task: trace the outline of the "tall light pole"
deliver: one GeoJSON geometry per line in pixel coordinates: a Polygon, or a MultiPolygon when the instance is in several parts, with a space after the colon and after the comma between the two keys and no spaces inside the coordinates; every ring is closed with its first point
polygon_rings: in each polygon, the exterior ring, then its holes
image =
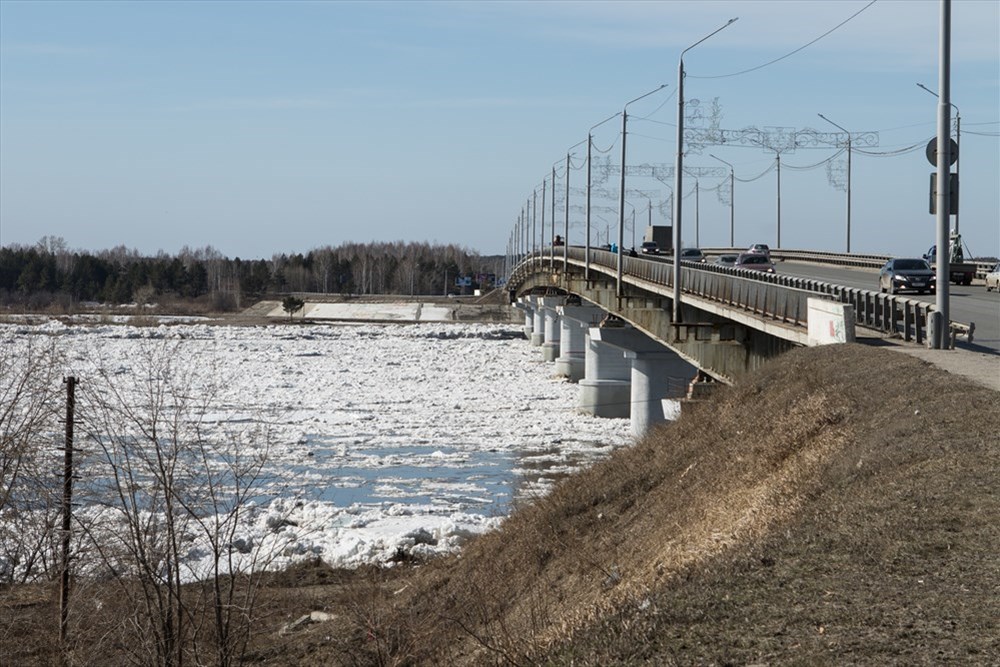
{"type": "Polygon", "coordinates": [[[551,234],[550,257],[550,266],[554,269],[555,246],[556,198],[556,165],[562,160],[560,159],[553,163],[551,173],[552,180],[551,205],[551,234]]]}
{"type": "Polygon", "coordinates": [[[543,267],[544,250],[545,232],[545,214],[546,206],[547,184],[546,180],[543,176],[542,183],[541,219],[540,221],[539,256],[539,267],[543,267]]]}
{"type": "Polygon", "coordinates": [[[531,215],[532,224],[531,228],[532,234],[532,266],[536,266],[540,267],[540,263],[536,255],[536,246],[537,238],[536,234],[537,224],[537,189],[535,189],[531,199],[532,217],[531,215]]]}
{"type": "Polygon", "coordinates": [[[634,250],[635,244],[635,228],[636,214],[637,208],[631,203],[625,200],[624,204],[632,209],[632,223],[631,227],[632,231],[632,247],[634,250]]]}
{"type": "Polygon", "coordinates": [[[730,170],[730,248],[734,248],[734,184],[735,180],[734,173],[734,168],[732,164],[719,158],[713,154],[709,154],[709,156],[722,163],[728,166],[730,170]]]}
{"type": "Polygon", "coordinates": [[[950,272],[949,230],[951,198],[950,189],[951,148],[950,143],[950,105],[951,23],[951,0],[941,0],[940,9],[939,76],[937,122],[937,147],[936,164],[937,192],[935,197],[936,211],[936,310],[933,314],[930,328],[932,345],[935,349],[949,349],[950,312],[949,286],[950,272]]]}
{"type": "Polygon", "coordinates": [[[776,151],[776,224],[777,228],[776,233],[776,248],[781,248],[781,170],[780,151],[776,151]]]}
{"type": "Polygon", "coordinates": [[[590,274],[590,259],[591,245],[590,241],[591,219],[591,200],[592,178],[592,161],[591,157],[592,149],[592,134],[594,129],[618,116],[620,112],[616,113],[591,127],[588,133],[587,172],[586,224],[587,229],[586,234],[585,265],[585,280],[589,282],[590,274]]]}
{"type": "Polygon", "coordinates": [[[626,153],[627,121],[628,117],[627,110],[629,105],[653,94],[664,88],[667,84],[662,84],[656,88],[626,103],[623,107],[622,114],[620,195],[619,200],[619,223],[617,263],[617,285],[616,292],[618,297],[623,296],[622,287],[623,261],[624,223],[625,188],[626,170],[626,153]]]}
{"type": "Polygon", "coordinates": [[[700,247],[700,200],[699,181],[696,177],[695,191],[696,217],[695,215],[696,225],[696,238],[695,247],[700,247]]]}
{"type": "Polygon", "coordinates": [[[566,162],[565,191],[565,217],[563,245],[563,270],[564,276],[567,276],[568,268],[568,256],[569,240],[568,236],[569,224],[570,190],[570,181],[569,177],[571,168],[571,160],[572,150],[587,141],[589,142],[589,136],[587,140],[581,141],[567,149],[566,162]]]}
{"type": "Polygon", "coordinates": [[[675,323],[679,323],[682,318],[680,279],[681,281],[681,263],[680,259],[682,231],[681,227],[683,154],[684,150],[683,134],[684,130],[684,96],[683,92],[684,72],[683,58],[685,53],[735,22],[738,18],[732,18],[725,24],[689,46],[681,52],[678,64],[678,75],[677,148],[675,170],[675,186],[673,231],[674,241],[673,282],[673,307],[672,318],[675,323]]]}
{"type": "Polygon", "coordinates": [[[851,135],[849,131],[829,119],[819,112],[817,115],[821,118],[842,131],[847,134],[847,181],[846,185],[847,201],[846,224],[846,252],[850,254],[851,242],[851,195],[852,191],[851,186],[851,167],[852,145],[851,135]]]}
{"type": "MultiPolygon", "coordinates": [[[[961,155],[960,144],[960,110],[953,102],[949,105],[954,108],[956,112],[956,149],[957,155],[954,162],[955,166],[955,179],[960,182],[959,176],[961,155]]],[[[954,230],[957,235],[959,232],[959,218],[960,206],[954,207],[955,211],[954,217],[955,221],[955,225],[954,230]]],[[[916,85],[937,98],[938,94],[918,82],[916,85]]]]}

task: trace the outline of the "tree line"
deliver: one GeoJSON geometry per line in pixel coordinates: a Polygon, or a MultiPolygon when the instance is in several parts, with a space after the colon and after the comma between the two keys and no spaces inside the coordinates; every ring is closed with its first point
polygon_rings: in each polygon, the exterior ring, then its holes
{"type": "Polygon", "coordinates": [[[184,246],[176,256],[161,252],[149,257],[122,246],[96,252],[71,251],[62,238],[45,236],[33,246],[15,245],[0,247],[0,305],[39,307],[58,305],[69,307],[86,301],[108,304],[151,303],[164,296],[205,300],[218,310],[243,308],[246,301],[274,293],[305,292],[364,295],[379,294],[436,295],[489,288],[502,269],[502,256],[484,257],[459,246],[422,243],[353,243],[315,248],[306,253],[276,254],[269,259],[230,259],[211,246],[194,249],[184,246]]]}

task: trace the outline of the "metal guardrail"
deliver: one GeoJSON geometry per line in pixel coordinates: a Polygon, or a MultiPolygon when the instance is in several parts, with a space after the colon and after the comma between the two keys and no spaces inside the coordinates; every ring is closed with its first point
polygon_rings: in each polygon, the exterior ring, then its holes
{"type": "MultiPolygon", "coordinates": [[[[850,304],[858,326],[901,337],[922,344],[927,343],[929,315],[936,310],[935,305],[918,300],[781,274],[769,274],[717,265],[685,262],[681,269],[681,285],[684,293],[713,301],[791,326],[807,326],[808,298],[820,295],[836,302],[850,304]]],[[[673,287],[673,259],[651,261],[638,257],[623,256],[623,279],[641,288],[643,283],[659,287],[673,287]]],[[[541,270],[549,272],[562,269],[563,259],[542,254],[525,258],[512,274],[509,286],[516,287],[531,273],[541,270]]],[[[590,249],[590,267],[614,279],[617,275],[617,255],[608,251],[590,249]]],[[[956,336],[965,336],[971,343],[975,326],[952,322],[949,327],[952,346],[956,336]]],[[[584,247],[567,248],[567,258],[575,267],[584,267],[586,259],[584,247]]]]}
{"type": "MultiPolygon", "coordinates": [[[[878,269],[895,256],[872,254],[859,254],[777,249],[771,251],[772,258],[782,260],[799,261],[833,265],[878,269]]],[[[985,280],[985,275],[998,263],[994,261],[980,262],[969,262],[977,266],[976,277],[985,280]]],[[[738,253],[746,250],[741,248],[702,248],[703,252],[713,255],[738,253]]]]}

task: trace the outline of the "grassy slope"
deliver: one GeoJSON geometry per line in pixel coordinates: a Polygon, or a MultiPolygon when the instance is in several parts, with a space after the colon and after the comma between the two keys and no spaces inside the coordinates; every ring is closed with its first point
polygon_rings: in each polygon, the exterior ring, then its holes
{"type": "MultiPolygon", "coordinates": [[[[1000,394],[951,376],[907,355],[861,345],[794,350],[708,401],[687,406],[681,418],[584,473],[566,479],[552,494],[519,510],[496,532],[470,543],[461,554],[414,567],[333,572],[316,564],[276,575],[262,595],[247,662],[274,666],[407,664],[706,665],[1000,665],[1000,394]],[[288,622],[319,608],[336,618],[289,634],[278,630],[288,622]]],[[[38,585],[0,592],[0,664],[62,665],[54,622],[56,587],[38,585]]],[[[128,633],[104,636],[92,614],[74,621],[71,664],[125,664],[128,633]]],[[[75,597],[88,610],[87,594],[75,597]]]]}
{"type": "Polygon", "coordinates": [[[797,349],[711,401],[692,406],[681,420],[589,471],[566,481],[550,496],[514,515],[499,532],[474,542],[461,556],[420,568],[403,592],[389,596],[384,628],[391,628],[393,656],[418,663],[693,664],[884,664],[1000,664],[1000,394],[964,382],[903,354],[858,346],[797,349]]]}

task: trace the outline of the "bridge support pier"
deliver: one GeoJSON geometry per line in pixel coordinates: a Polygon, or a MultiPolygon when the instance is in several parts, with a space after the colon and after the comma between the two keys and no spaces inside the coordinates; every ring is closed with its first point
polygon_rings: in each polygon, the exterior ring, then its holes
{"type": "Polygon", "coordinates": [[[533,297],[533,312],[532,310],[533,319],[532,332],[529,340],[531,346],[541,346],[544,341],[544,311],[542,305],[543,297],[533,297]]]}
{"type": "Polygon", "coordinates": [[[605,312],[600,308],[592,306],[561,306],[557,308],[560,318],[561,333],[560,340],[560,355],[556,360],[555,375],[566,378],[571,382],[578,382],[585,377],[587,341],[588,329],[593,326],[604,316],[605,312]]]}
{"type": "Polygon", "coordinates": [[[524,312],[524,324],[522,329],[526,339],[530,341],[534,330],[534,309],[528,297],[523,297],[513,305],[518,309],[524,312]]]}
{"type": "Polygon", "coordinates": [[[579,382],[578,409],[582,412],[605,418],[627,418],[630,414],[630,406],[631,368],[621,351],[593,337],[593,333],[598,328],[590,328],[585,338],[586,345],[585,360],[585,378],[579,382]]]}
{"type": "Polygon", "coordinates": [[[675,352],[634,328],[591,328],[591,337],[620,350],[623,357],[630,362],[630,414],[632,435],[640,437],[656,424],[664,422],[668,415],[673,418],[677,412],[674,408],[664,411],[664,399],[678,401],[686,395],[688,383],[697,375],[698,369],[686,361],[675,352]]]}
{"type": "Polygon", "coordinates": [[[560,318],[556,308],[564,302],[565,298],[554,298],[546,297],[541,300],[554,303],[545,303],[543,310],[544,326],[544,341],[542,344],[542,356],[544,361],[549,362],[554,362],[559,355],[560,351],[561,333],[560,318]]]}

